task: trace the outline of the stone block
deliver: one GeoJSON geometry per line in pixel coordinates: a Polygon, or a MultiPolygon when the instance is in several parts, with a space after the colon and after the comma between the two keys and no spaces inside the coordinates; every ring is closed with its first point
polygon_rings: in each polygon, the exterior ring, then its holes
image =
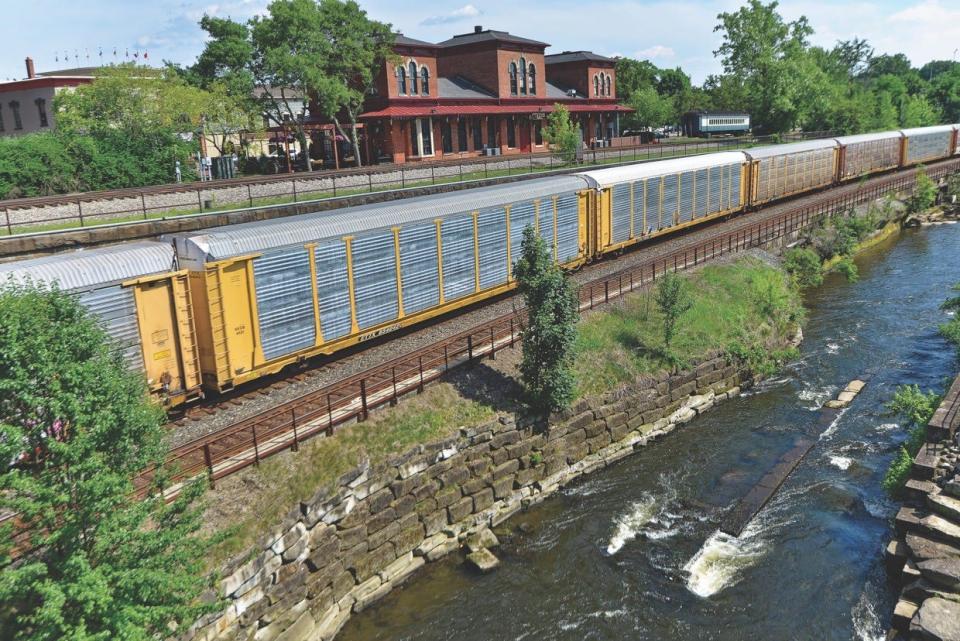
{"type": "Polygon", "coordinates": [[[567,449],[567,460],[568,464],[572,464],[586,457],[589,453],[589,446],[584,442],[582,442],[567,449]]]}
{"type": "Polygon", "coordinates": [[[383,488],[375,493],[371,494],[367,500],[367,502],[370,513],[375,514],[389,506],[394,499],[394,493],[388,488],[383,488]]]}
{"type": "Polygon", "coordinates": [[[439,510],[426,515],[421,516],[421,521],[424,527],[426,536],[430,536],[439,532],[447,525],[448,519],[448,514],[446,510],[439,510]]]}
{"type": "Polygon", "coordinates": [[[696,382],[687,382],[671,390],[670,397],[671,401],[675,402],[683,399],[693,393],[696,389],[696,382]]]}
{"type": "Polygon", "coordinates": [[[515,444],[521,440],[521,436],[519,432],[515,430],[508,430],[494,436],[490,443],[491,449],[498,449],[507,445],[515,444]]]}
{"type": "Polygon", "coordinates": [[[369,552],[358,559],[352,564],[352,569],[355,577],[358,582],[366,581],[378,571],[397,558],[392,542],[386,542],[377,548],[369,552]]]}
{"type": "Polygon", "coordinates": [[[398,518],[413,512],[417,502],[415,498],[411,493],[400,497],[393,504],[393,509],[398,518]]]}
{"type": "Polygon", "coordinates": [[[445,488],[436,495],[435,499],[437,503],[438,509],[442,509],[451,505],[457,501],[462,497],[462,493],[459,487],[452,487],[448,488],[445,488]]]}
{"type": "Polygon", "coordinates": [[[401,479],[405,480],[415,476],[426,470],[429,466],[429,461],[427,455],[421,454],[398,466],[398,475],[401,479]]]}
{"type": "Polygon", "coordinates": [[[479,459],[468,462],[467,466],[472,476],[476,477],[481,476],[489,470],[491,466],[488,458],[484,457],[479,459]]]}
{"type": "Polygon", "coordinates": [[[405,582],[414,572],[425,564],[425,559],[420,556],[415,556],[412,552],[408,552],[382,570],[379,575],[385,582],[389,582],[395,586],[398,586],[405,582]]]}
{"type": "Polygon", "coordinates": [[[342,530],[338,529],[337,534],[341,542],[341,546],[344,548],[350,548],[358,544],[365,539],[367,532],[366,525],[359,525],[352,528],[342,530]]]}
{"type": "Polygon", "coordinates": [[[492,480],[496,481],[509,475],[516,473],[520,467],[519,461],[515,459],[512,459],[494,468],[492,474],[492,480]]]}
{"type": "MultiPolygon", "coordinates": [[[[333,535],[329,535],[324,537],[311,545],[306,560],[308,567],[311,571],[318,571],[332,562],[340,551],[342,539],[333,535]]],[[[360,539],[356,541],[359,543],[360,539]]]]}
{"type": "Polygon", "coordinates": [[[459,522],[471,513],[473,509],[473,499],[470,497],[464,497],[448,507],[448,520],[450,524],[453,524],[459,522]]]}
{"type": "Polygon", "coordinates": [[[473,496],[473,512],[477,513],[491,506],[494,501],[494,493],[493,489],[487,488],[478,493],[473,496]]]}
{"type": "Polygon", "coordinates": [[[584,432],[586,439],[590,439],[607,430],[607,424],[605,419],[603,420],[597,420],[584,428],[584,432]]]}
{"type": "Polygon", "coordinates": [[[316,623],[312,615],[309,611],[303,611],[293,624],[276,637],[274,641],[307,641],[312,638],[316,631],[316,623]]]}
{"type": "Polygon", "coordinates": [[[447,537],[443,542],[435,546],[425,553],[424,558],[429,562],[433,562],[445,556],[451,552],[456,551],[459,547],[459,543],[456,537],[447,537]]]}
{"type": "Polygon", "coordinates": [[[425,483],[426,479],[422,476],[419,475],[395,481],[390,485],[390,489],[394,497],[399,498],[405,495],[412,493],[425,483]]]}
{"type": "Polygon", "coordinates": [[[400,529],[398,521],[395,520],[372,534],[368,535],[367,543],[370,549],[375,549],[384,543],[390,540],[398,533],[400,529]]]}
{"type": "Polygon", "coordinates": [[[339,522],[353,511],[356,505],[356,499],[352,496],[348,496],[337,504],[329,509],[321,518],[322,522],[329,524],[334,524],[339,522]]]}
{"type": "Polygon", "coordinates": [[[352,573],[346,570],[335,576],[331,582],[332,595],[335,601],[339,601],[352,590],[356,584],[356,580],[352,573]]]}
{"type": "Polygon", "coordinates": [[[508,452],[505,448],[500,448],[496,450],[492,450],[489,457],[491,462],[494,467],[501,464],[510,459],[508,452]]]}
{"type": "Polygon", "coordinates": [[[353,594],[355,601],[353,607],[354,612],[358,613],[364,610],[368,606],[384,596],[392,590],[392,586],[388,583],[384,583],[382,579],[379,575],[375,575],[360,584],[354,589],[353,594]]]}
{"type": "Polygon", "coordinates": [[[937,597],[933,597],[925,600],[911,620],[909,628],[912,638],[918,638],[924,641],[960,641],[960,603],[937,597]]]}
{"type": "Polygon", "coordinates": [[[368,536],[373,533],[385,527],[397,517],[395,511],[391,506],[370,517],[367,523],[367,528],[368,536]]]}
{"type": "Polygon", "coordinates": [[[392,541],[395,550],[398,555],[401,555],[411,551],[415,548],[424,540],[425,532],[424,526],[419,521],[402,528],[392,541]]]}
{"type": "Polygon", "coordinates": [[[472,478],[461,485],[461,489],[465,495],[472,495],[487,487],[487,482],[482,478],[472,478]]]}
{"type": "Polygon", "coordinates": [[[491,487],[495,498],[498,500],[504,499],[512,494],[514,484],[516,476],[512,475],[500,479],[496,481],[494,481],[491,487]]]}
{"type": "Polygon", "coordinates": [[[460,485],[470,477],[470,470],[464,465],[452,468],[438,477],[444,488],[460,485]]]}
{"type": "Polygon", "coordinates": [[[518,488],[529,486],[531,484],[539,478],[538,467],[531,467],[518,471],[514,478],[514,485],[518,488]]]}
{"type": "Polygon", "coordinates": [[[266,580],[283,563],[280,556],[271,551],[266,551],[256,558],[240,567],[232,574],[221,581],[221,595],[226,596],[241,596],[266,580]]]}

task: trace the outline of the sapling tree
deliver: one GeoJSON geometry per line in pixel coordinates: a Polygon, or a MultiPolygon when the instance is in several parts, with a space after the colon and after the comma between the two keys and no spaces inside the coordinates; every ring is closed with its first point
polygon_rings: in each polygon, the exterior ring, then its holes
{"type": "Polygon", "coordinates": [[[514,273],[527,310],[527,319],[523,329],[522,358],[520,372],[527,404],[533,412],[541,416],[565,408],[573,398],[575,382],[572,371],[578,311],[577,298],[564,273],[553,260],[543,240],[528,226],[523,233],[520,259],[514,264],[514,273]]]}
{"type": "Polygon", "coordinates": [[[551,144],[565,162],[572,162],[576,157],[576,152],[581,143],[581,136],[575,124],[571,121],[568,108],[564,104],[556,103],[553,110],[547,118],[546,125],[543,130],[543,136],[546,141],[551,144]]]}
{"type": "Polygon", "coordinates": [[[675,273],[671,272],[664,275],[658,283],[655,297],[657,305],[663,317],[663,327],[664,349],[669,355],[672,339],[674,338],[678,321],[692,306],[693,302],[684,280],[675,273]]]}
{"type": "Polygon", "coordinates": [[[936,203],[937,189],[937,185],[921,168],[917,174],[915,187],[913,193],[909,198],[907,202],[908,211],[913,214],[921,213],[931,208],[936,203]]]}
{"type": "Polygon", "coordinates": [[[17,514],[0,531],[0,636],[10,640],[109,639],[142,640],[165,638],[185,628],[217,603],[201,604],[198,598],[207,585],[201,563],[209,541],[197,534],[200,525],[199,484],[192,484],[169,506],[153,491],[143,502],[134,498],[134,479],[143,469],[158,465],[165,455],[162,410],[148,399],[142,374],[130,370],[98,324],[70,294],[29,284],[0,286],[0,512],[17,514]],[[15,522],[28,530],[28,541],[14,561],[10,535],[15,522]]]}

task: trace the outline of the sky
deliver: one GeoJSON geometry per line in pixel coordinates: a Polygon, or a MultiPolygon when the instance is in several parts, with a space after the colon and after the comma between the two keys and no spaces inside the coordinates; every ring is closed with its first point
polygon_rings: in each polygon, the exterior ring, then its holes
{"type": "MultiPolygon", "coordinates": [[[[437,42],[480,25],[551,43],[547,53],[583,49],[610,56],[623,55],[649,60],[660,67],[682,67],[698,85],[710,74],[722,71],[714,53],[721,41],[714,29],[717,13],[736,10],[742,2],[734,0],[459,0],[449,1],[359,0],[371,17],[390,23],[406,36],[437,42]]],[[[39,72],[130,59],[137,53],[155,66],[166,60],[189,65],[204,46],[204,34],[196,24],[205,13],[242,21],[264,12],[268,0],[36,0],[22,4],[0,24],[0,79],[17,79],[25,76],[24,58],[31,55],[39,72]]],[[[789,21],[805,14],[815,30],[812,43],[826,47],[853,37],[866,38],[878,53],[905,53],[917,67],[932,59],[960,59],[960,0],[782,0],[779,11],[789,21]]]]}

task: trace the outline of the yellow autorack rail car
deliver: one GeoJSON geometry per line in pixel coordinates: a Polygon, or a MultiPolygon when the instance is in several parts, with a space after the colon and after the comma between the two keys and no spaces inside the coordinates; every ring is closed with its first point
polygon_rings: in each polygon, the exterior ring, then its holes
{"type": "Polygon", "coordinates": [[[585,262],[589,188],[581,176],[564,176],[481,188],[219,228],[199,233],[173,236],[182,266],[189,269],[205,386],[220,392],[316,354],[329,354],[343,348],[499,294],[515,286],[512,266],[519,254],[523,229],[533,227],[550,247],[557,263],[571,268],[585,262]]]}
{"type": "Polygon", "coordinates": [[[102,325],[132,369],[144,372],[150,393],[167,405],[176,406],[201,394],[200,369],[186,272],[176,270],[174,250],[169,244],[154,242],[139,242],[82,251],[75,251],[0,265],[0,283],[12,282],[54,285],[76,297],[102,325]]]}
{"type": "Polygon", "coordinates": [[[746,159],[742,152],[723,152],[692,157],[588,171],[580,173],[593,187],[591,210],[593,214],[588,232],[588,251],[592,257],[616,251],[645,239],[674,231],[742,210],[745,204],[745,173],[746,159]]]}
{"type": "Polygon", "coordinates": [[[750,182],[749,201],[751,205],[758,205],[797,194],[830,186],[836,180],[839,146],[835,140],[812,140],[796,143],[758,147],[744,150],[750,162],[749,180],[750,182]]]}

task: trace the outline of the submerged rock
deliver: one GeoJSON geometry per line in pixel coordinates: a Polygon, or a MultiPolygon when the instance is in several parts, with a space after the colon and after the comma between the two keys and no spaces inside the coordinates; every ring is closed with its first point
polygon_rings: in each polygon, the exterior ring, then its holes
{"type": "Polygon", "coordinates": [[[499,561],[488,549],[481,549],[467,555],[466,559],[469,564],[482,573],[488,573],[496,569],[499,565],[499,561]]]}

